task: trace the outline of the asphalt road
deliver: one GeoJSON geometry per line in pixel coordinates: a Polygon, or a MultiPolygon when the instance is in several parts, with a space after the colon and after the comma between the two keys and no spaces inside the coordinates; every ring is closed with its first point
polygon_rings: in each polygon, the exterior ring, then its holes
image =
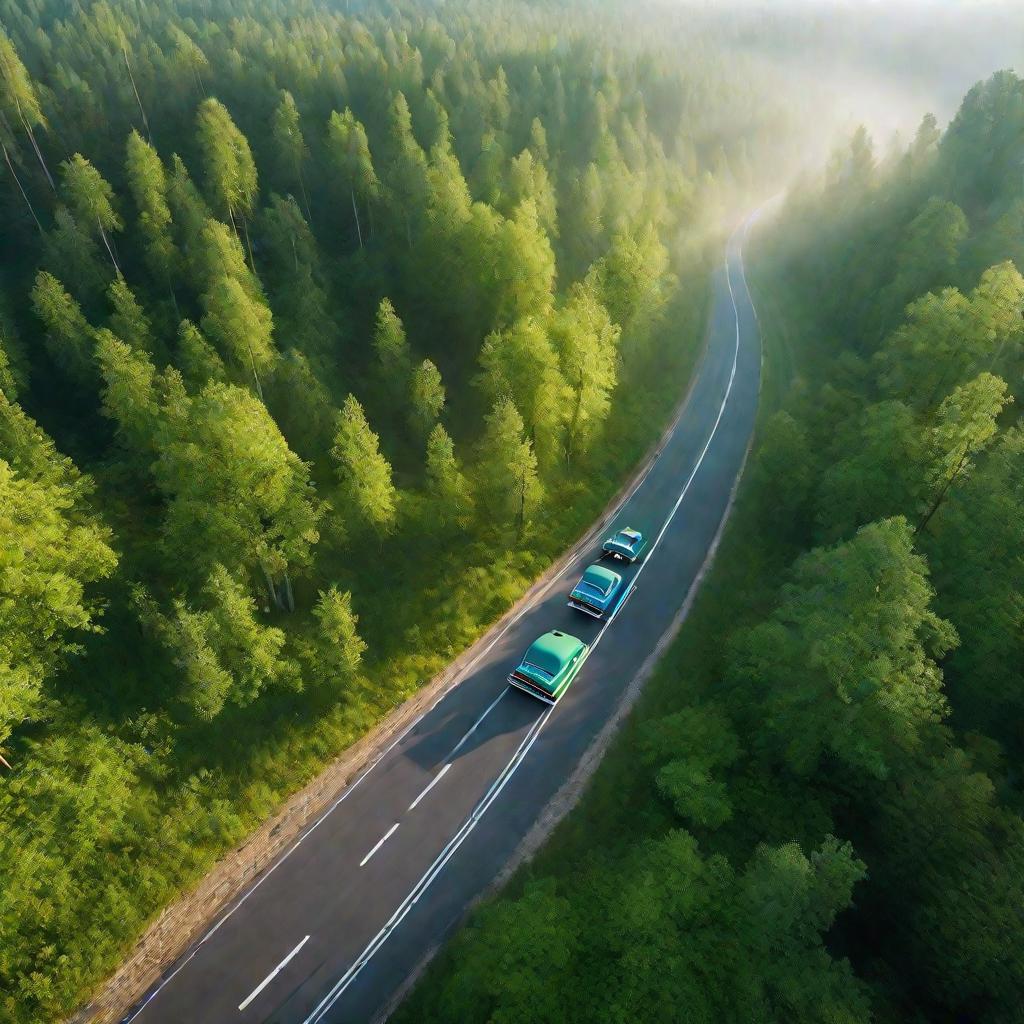
{"type": "Polygon", "coordinates": [[[742,269],[739,232],[729,244],[726,264],[715,274],[709,346],[677,426],[643,480],[609,525],[638,527],[651,541],[642,562],[632,569],[637,588],[608,625],[566,607],[568,594],[597,551],[583,552],[472,662],[456,685],[343,794],[342,798],[170,972],[131,1016],[142,1024],[355,1024],[373,1019],[429,948],[450,932],[471,900],[487,887],[610,716],[631,679],[672,622],[705,559],[725,510],[753,428],[759,388],[760,340],[742,269]],[[553,627],[572,634],[592,645],[587,661],[559,703],[552,708],[506,686],[506,677],[532,640],[553,627]]]}

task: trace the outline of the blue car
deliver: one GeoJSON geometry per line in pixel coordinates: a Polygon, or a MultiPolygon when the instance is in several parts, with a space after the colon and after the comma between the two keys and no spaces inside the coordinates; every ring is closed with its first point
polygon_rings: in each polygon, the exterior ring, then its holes
{"type": "Polygon", "coordinates": [[[646,547],[647,543],[642,533],[632,528],[623,528],[604,541],[602,548],[602,554],[631,563],[635,562],[640,556],[646,547]]]}
{"type": "Polygon", "coordinates": [[[620,575],[599,564],[594,564],[588,567],[579,581],[570,594],[568,606],[600,620],[614,610],[623,595],[623,580],[620,575]]]}

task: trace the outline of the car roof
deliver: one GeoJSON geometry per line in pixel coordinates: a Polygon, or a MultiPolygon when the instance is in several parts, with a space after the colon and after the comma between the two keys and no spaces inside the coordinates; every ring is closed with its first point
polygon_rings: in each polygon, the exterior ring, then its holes
{"type": "Polygon", "coordinates": [[[631,528],[623,528],[618,531],[619,535],[626,536],[632,539],[638,539],[642,536],[639,531],[631,528]]]}
{"type": "MultiPolygon", "coordinates": [[[[559,631],[550,631],[537,638],[530,647],[524,660],[531,661],[531,655],[543,659],[544,655],[556,659],[561,665],[573,657],[584,644],[577,638],[559,631]]],[[[539,667],[544,667],[543,662],[539,667]]]]}
{"type": "Polygon", "coordinates": [[[621,577],[616,573],[601,565],[597,564],[592,564],[585,571],[582,577],[584,581],[598,585],[601,590],[607,590],[609,585],[620,581],[621,577]]]}

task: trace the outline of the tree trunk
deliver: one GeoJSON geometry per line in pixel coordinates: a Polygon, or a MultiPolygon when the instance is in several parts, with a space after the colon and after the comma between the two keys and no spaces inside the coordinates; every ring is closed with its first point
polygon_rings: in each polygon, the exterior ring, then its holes
{"type": "Polygon", "coordinates": [[[304,181],[304,176],[302,172],[301,162],[299,162],[297,168],[298,179],[306,213],[307,221],[311,229],[313,225],[308,195],[304,181]]]}
{"type": "Polygon", "coordinates": [[[363,241],[359,216],[355,197],[354,188],[350,190],[353,211],[356,225],[360,248],[363,249],[363,241]]]}
{"type": "Polygon", "coordinates": [[[914,531],[915,536],[921,533],[927,526],[930,520],[938,509],[943,501],[952,484],[960,473],[968,458],[970,452],[965,452],[958,465],[937,494],[932,504],[922,520],[914,531]]]}
{"type": "Polygon", "coordinates": [[[47,179],[52,191],[56,192],[56,187],[42,154],[30,125],[26,119],[21,109],[20,102],[15,95],[15,101],[19,119],[26,133],[29,138],[34,151],[47,179]]]}
{"type": "Polygon", "coordinates": [[[250,363],[256,386],[256,391],[261,402],[265,403],[260,380],[256,369],[254,359],[251,348],[247,339],[246,344],[248,353],[250,357],[250,363]]]}
{"type": "Polygon", "coordinates": [[[284,609],[270,573],[266,566],[261,561],[261,566],[265,579],[266,586],[272,603],[279,611],[284,609]]]}
{"type": "Polygon", "coordinates": [[[521,537],[525,530],[525,499],[526,481],[524,476],[520,481],[520,505],[517,517],[518,525],[518,534],[521,537]]]}
{"type": "Polygon", "coordinates": [[[285,573],[284,577],[285,599],[288,612],[294,612],[295,608],[295,604],[292,586],[289,573],[285,573]]]}
{"type": "Polygon", "coordinates": [[[573,413],[568,432],[566,448],[566,466],[568,471],[571,463],[571,460],[582,403],[582,386],[576,391],[576,400],[573,413]]]}
{"type": "Polygon", "coordinates": [[[116,273],[119,277],[123,276],[118,265],[106,233],[97,215],[97,222],[101,236],[116,273]]]}
{"type": "Polygon", "coordinates": [[[247,220],[243,215],[242,219],[243,231],[249,258],[250,268],[255,276],[256,272],[251,244],[247,227],[247,220]]]}
{"type": "Polygon", "coordinates": [[[167,281],[167,285],[169,292],[175,311],[176,318],[180,324],[181,319],[181,315],[175,292],[170,275],[168,275],[167,281]]]}
{"type": "Polygon", "coordinates": [[[122,46],[122,50],[126,66],[135,97],[139,107],[148,141],[152,144],[152,135],[145,110],[142,103],[134,78],[129,61],[128,54],[126,46],[122,46]]]}
{"type": "Polygon", "coordinates": [[[5,144],[0,143],[3,150],[5,160],[12,176],[41,235],[44,234],[42,226],[34,210],[22,184],[19,179],[12,162],[5,144]]]}

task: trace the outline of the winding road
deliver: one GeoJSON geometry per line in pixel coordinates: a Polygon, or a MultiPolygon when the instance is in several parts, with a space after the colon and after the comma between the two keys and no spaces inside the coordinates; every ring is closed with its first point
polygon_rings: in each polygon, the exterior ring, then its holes
{"type": "Polygon", "coordinates": [[[759,391],[761,341],[742,266],[743,228],[728,243],[726,259],[714,277],[708,346],[688,401],[658,456],[607,527],[635,526],[652,540],[643,561],[631,570],[637,587],[609,624],[568,609],[566,597],[597,550],[582,551],[506,626],[480,641],[479,654],[442,698],[404,733],[174,967],[126,1019],[145,1024],[360,1024],[376,1017],[426,952],[449,933],[473,899],[490,884],[620,703],[624,691],[672,623],[700,572],[724,516],[753,431],[759,391]],[[592,645],[587,661],[561,701],[552,708],[506,686],[505,677],[534,638],[550,629],[563,629],[592,645]]]}

